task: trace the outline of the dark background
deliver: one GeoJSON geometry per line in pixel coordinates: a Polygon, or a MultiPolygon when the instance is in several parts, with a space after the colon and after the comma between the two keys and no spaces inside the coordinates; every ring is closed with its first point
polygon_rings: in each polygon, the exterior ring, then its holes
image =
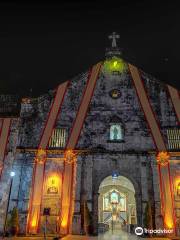
{"type": "Polygon", "coordinates": [[[70,79],[104,58],[105,48],[111,45],[107,37],[112,31],[118,32],[121,37],[118,44],[123,50],[123,58],[146,72],[151,74],[159,79],[180,89],[179,73],[180,67],[180,61],[179,57],[180,47],[180,16],[179,12],[178,1],[140,1],[115,0],[103,1],[73,1],[65,0],[58,3],[51,1],[37,2],[27,1],[23,2],[13,1],[0,2],[0,93],[16,93],[22,96],[31,94],[36,96],[56,87],[61,82],[70,79]]]}

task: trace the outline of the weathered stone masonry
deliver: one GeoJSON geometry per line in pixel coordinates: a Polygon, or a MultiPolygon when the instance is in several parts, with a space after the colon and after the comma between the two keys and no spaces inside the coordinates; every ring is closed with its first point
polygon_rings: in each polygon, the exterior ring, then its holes
{"type": "MultiPolygon", "coordinates": [[[[93,213],[94,230],[97,234],[98,218],[98,196],[99,186],[103,179],[111,174],[115,170],[121,175],[130,179],[134,186],[136,192],[137,216],[138,225],[143,225],[143,219],[146,203],[150,200],[152,209],[154,227],[162,227],[161,221],[159,220],[161,203],[160,201],[159,180],[155,155],[155,147],[142,111],[130,76],[128,72],[115,75],[107,75],[101,72],[95,90],[81,133],[77,147],[78,150],[87,150],[86,154],[78,156],[77,165],[75,205],[72,232],[78,234],[81,230],[81,204],[84,196],[88,203],[89,210],[93,213]],[[122,124],[124,131],[124,139],[120,142],[113,142],[109,140],[109,130],[112,123],[118,123],[122,124]],[[110,91],[117,88],[120,92],[120,97],[114,100],[110,95],[110,91]]],[[[41,134],[43,128],[54,96],[54,91],[49,91],[48,93],[38,98],[30,98],[29,101],[22,102],[21,107],[20,114],[17,118],[13,118],[9,140],[4,161],[4,167],[0,182],[0,232],[3,232],[10,183],[9,173],[12,169],[16,172],[13,182],[8,212],[10,212],[15,205],[19,211],[20,227],[20,232],[25,234],[32,187],[32,179],[35,154],[31,151],[37,149],[41,134]]],[[[166,87],[161,83],[150,76],[142,72],[142,78],[146,87],[154,111],[159,119],[161,130],[167,143],[167,136],[166,131],[168,127],[177,128],[177,123],[176,116],[173,109],[171,101],[166,91],[166,87]]],[[[87,78],[88,71],[72,80],[66,94],[62,107],[61,113],[57,120],[55,128],[64,127],[67,131],[67,139],[76,115],[78,107],[87,78]]],[[[50,154],[44,171],[48,173],[58,168],[61,173],[63,170],[61,163],[55,162],[50,158],[63,157],[57,154],[50,154]]],[[[172,179],[175,179],[180,174],[180,166],[172,161],[171,168],[172,179]]],[[[180,217],[179,199],[176,203],[176,217],[178,222],[180,217]]],[[[179,156],[171,158],[178,161],[179,156]]]]}

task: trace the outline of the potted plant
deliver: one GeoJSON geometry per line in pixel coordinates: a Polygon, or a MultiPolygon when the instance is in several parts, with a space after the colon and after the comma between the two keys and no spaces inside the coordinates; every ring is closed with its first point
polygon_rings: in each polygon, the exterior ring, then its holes
{"type": "Polygon", "coordinates": [[[16,236],[18,232],[19,228],[19,223],[18,210],[15,206],[12,211],[9,220],[8,218],[7,226],[9,231],[12,236],[16,236]]]}

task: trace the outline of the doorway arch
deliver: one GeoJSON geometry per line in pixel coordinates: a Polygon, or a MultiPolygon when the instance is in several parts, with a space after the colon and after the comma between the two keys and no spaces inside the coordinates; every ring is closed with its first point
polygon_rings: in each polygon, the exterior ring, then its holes
{"type": "Polygon", "coordinates": [[[129,231],[129,228],[137,224],[137,218],[136,201],[135,196],[136,192],[133,184],[127,177],[121,176],[111,177],[113,176],[107,176],[101,183],[99,187],[98,208],[98,218],[99,226],[109,226],[109,228],[113,228],[112,227],[129,231]]]}

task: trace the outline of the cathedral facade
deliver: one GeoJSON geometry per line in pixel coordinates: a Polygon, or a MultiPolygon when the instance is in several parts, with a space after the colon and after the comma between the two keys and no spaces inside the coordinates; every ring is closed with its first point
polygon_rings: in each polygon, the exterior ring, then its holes
{"type": "Polygon", "coordinates": [[[87,231],[87,227],[91,226],[91,230],[95,235],[102,228],[114,222],[120,227],[128,231],[131,226],[150,227],[154,229],[171,229],[174,235],[180,234],[180,106],[180,96],[178,90],[157,80],[123,60],[116,43],[117,35],[112,35],[112,47],[106,51],[106,59],[93,66],[87,71],[68,81],[61,84],[55,89],[37,98],[23,98],[19,106],[15,100],[2,95],[1,102],[0,129],[0,164],[1,168],[0,185],[0,232],[3,233],[6,229],[6,224],[13,208],[17,208],[19,219],[19,234],[42,234],[46,219],[48,219],[47,230],[50,233],[60,232],[64,234],[80,234],[87,231]],[[151,220],[147,223],[146,218],[150,212],[151,220]],[[13,111],[16,107],[19,111],[13,111]]]}

